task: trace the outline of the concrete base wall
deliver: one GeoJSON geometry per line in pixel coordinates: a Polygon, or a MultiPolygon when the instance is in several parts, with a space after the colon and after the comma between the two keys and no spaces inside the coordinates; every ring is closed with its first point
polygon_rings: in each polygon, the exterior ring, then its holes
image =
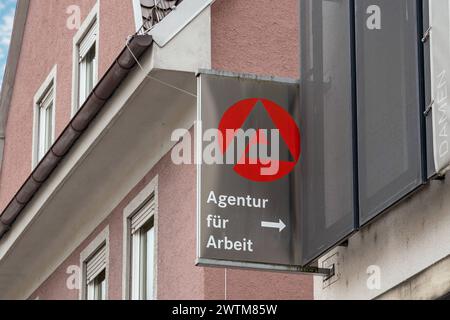
{"type": "Polygon", "coordinates": [[[321,262],[334,254],[338,253],[338,276],[331,285],[325,287],[321,278],[315,278],[315,298],[320,299],[364,299],[409,297],[414,298],[435,298],[443,294],[450,279],[448,272],[424,272],[431,277],[427,281],[422,280],[418,283],[412,279],[428,269],[433,270],[441,269],[429,269],[450,255],[450,179],[443,181],[434,181],[379,217],[375,222],[356,233],[349,241],[348,247],[341,247],[336,249],[321,260],[321,262]],[[414,292],[419,286],[421,291],[414,292]]]}
{"type": "Polygon", "coordinates": [[[442,298],[450,293],[450,257],[446,257],[446,258],[431,266],[415,276],[405,281],[396,287],[381,295],[376,299],[387,300],[433,300],[442,298]]]}

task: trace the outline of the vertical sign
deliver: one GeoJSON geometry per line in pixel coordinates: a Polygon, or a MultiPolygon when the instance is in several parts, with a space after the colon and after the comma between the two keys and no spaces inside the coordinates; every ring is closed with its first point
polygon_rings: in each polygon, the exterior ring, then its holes
{"type": "Polygon", "coordinates": [[[449,95],[450,89],[449,83],[450,61],[450,0],[434,0],[429,2],[430,14],[430,23],[431,29],[430,33],[431,77],[431,87],[433,104],[432,106],[433,128],[433,134],[434,156],[436,171],[442,173],[449,167],[450,163],[450,127],[449,129],[450,113],[449,95]]]}
{"type": "Polygon", "coordinates": [[[300,131],[294,117],[298,104],[298,85],[297,81],[258,78],[252,76],[204,71],[199,75],[198,120],[202,130],[197,130],[198,195],[197,203],[198,217],[198,265],[215,266],[246,267],[257,269],[306,272],[311,271],[321,271],[308,268],[301,268],[301,241],[299,219],[291,190],[293,182],[293,174],[301,154],[301,142],[300,131]]]}

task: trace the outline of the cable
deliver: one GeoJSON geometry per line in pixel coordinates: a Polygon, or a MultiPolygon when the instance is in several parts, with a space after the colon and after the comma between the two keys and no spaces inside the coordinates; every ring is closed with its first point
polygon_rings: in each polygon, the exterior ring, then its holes
{"type": "MultiPolygon", "coordinates": [[[[193,97],[197,99],[197,95],[190,92],[181,88],[177,87],[176,86],[154,77],[147,73],[145,77],[155,81],[161,84],[176,90],[193,97]]],[[[134,54],[129,46],[129,42],[133,36],[129,36],[126,42],[126,46],[133,58],[136,62],[140,69],[144,72],[145,72],[144,68],[143,67],[137,58],[134,54]]]]}
{"type": "Polygon", "coordinates": [[[227,268],[225,268],[224,277],[224,291],[225,301],[229,300],[228,299],[227,284],[227,268]]]}

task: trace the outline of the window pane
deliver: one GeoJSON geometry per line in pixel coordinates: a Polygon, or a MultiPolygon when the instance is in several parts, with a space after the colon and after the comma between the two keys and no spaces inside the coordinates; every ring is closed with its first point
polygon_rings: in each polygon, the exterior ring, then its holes
{"type": "Polygon", "coordinates": [[[147,243],[146,239],[147,237],[147,233],[145,229],[144,231],[144,227],[139,231],[140,235],[140,242],[141,240],[140,249],[140,262],[139,283],[139,296],[141,300],[145,300],[147,299],[146,294],[146,289],[147,267],[147,243]]]}
{"type": "Polygon", "coordinates": [[[44,100],[39,104],[37,114],[37,143],[36,147],[37,153],[37,160],[40,161],[44,157],[46,153],[52,145],[53,121],[53,100],[52,89],[50,89],[49,93],[46,94],[44,100]]]}
{"type": "Polygon", "coordinates": [[[131,298],[134,300],[149,300],[154,299],[154,238],[153,217],[132,235],[132,244],[131,269],[132,273],[131,286],[131,298]]]}
{"type": "Polygon", "coordinates": [[[106,300],[106,279],[104,279],[101,283],[101,293],[99,301],[100,300],[106,300]]]}
{"type": "Polygon", "coordinates": [[[93,282],[92,282],[87,285],[87,300],[95,300],[95,286],[93,282]]]}
{"type": "Polygon", "coordinates": [[[95,287],[95,300],[105,300],[106,298],[106,273],[107,272],[103,271],[94,279],[95,287]]]}
{"type": "Polygon", "coordinates": [[[300,119],[302,134],[302,153],[296,185],[300,186],[300,196],[296,205],[301,209],[302,229],[303,262],[308,263],[347,236],[354,230],[354,210],[352,128],[352,86],[351,77],[350,2],[346,0],[329,1],[315,0],[301,0],[301,94],[300,119]]]}
{"type": "Polygon", "coordinates": [[[81,59],[79,67],[79,108],[82,105],[90,94],[94,87],[95,82],[96,62],[96,47],[94,43],[85,56],[81,59]]]}
{"type": "Polygon", "coordinates": [[[140,241],[140,232],[137,232],[132,235],[131,247],[132,245],[131,252],[131,300],[139,300],[140,298],[140,241]]]}
{"type": "Polygon", "coordinates": [[[86,95],[85,99],[91,92],[94,86],[94,69],[96,52],[95,49],[95,44],[94,44],[87,54],[85,58],[86,62],[86,72],[85,89],[86,95]]]}
{"type": "Polygon", "coordinates": [[[356,5],[357,88],[358,116],[358,140],[360,200],[360,219],[363,224],[416,188],[421,182],[420,116],[418,70],[418,58],[417,43],[418,39],[416,7],[416,0],[357,0],[356,5]]]}
{"type": "Polygon", "coordinates": [[[98,276],[89,283],[88,282],[87,291],[87,299],[90,300],[106,300],[106,272],[104,269],[98,276]]]}
{"type": "Polygon", "coordinates": [[[44,155],[45,145],[44,147],[45,133],[45,127],[46,129],[45,120],[46,120],[44,108],[40,107],[39,106],[38,113],[38,118],[39,116],[38,123],[38,130],[37,137],[38,135],[37,152],[37,160],[40,161],[44,155]]]}
{"type": "Polygon", "coordinates": [[[53,100],[48,107],[45,108],[45,115],[46,119],[45,123],[46,125],[45,132],[44,137],[45,135],[45,142],[44,140],[45,147],[45,154],[51,146],[52,144],[53,119],[52,118],[53,100]]]}
{"type": "Polygon", "coordinates": [[[141,235],[141,246],[140,244],[141,252],[141,261],[140,294],[140,298],[144,300],[149,300],[153,299],[153,265],[154,255],[153,251],[154,245],[154,233],[153,222],[149,221],[142,227],[140,231],[141,235]]]}
{"type": "Polygon", "coordinates": [[[147,231],[146,240],[147,241],[146,248],[147,250],[146,255],[147,259],[146,264],[146,299],[149,300],[154,299],[154,293],[153,295],[154,286],[153,288],[154,282],[154,228],[151,228],[151,229],[147,231]]]}

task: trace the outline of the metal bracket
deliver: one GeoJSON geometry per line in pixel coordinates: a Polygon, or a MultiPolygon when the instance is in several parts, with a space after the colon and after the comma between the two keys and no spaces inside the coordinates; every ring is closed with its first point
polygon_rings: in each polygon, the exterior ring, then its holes
{"type": "Polygon", "coordinates": [[[423,114],[424,114],[425,117],[427,117],[431,111],[433,107],[434,103],[434,100],[432,100],[428,106],[426,108],[423,114]]]}
{"type": "Polygon", "coordinates": [[[284,265],[275,265],[256,263],[229,261],[209,259],[197,258],[195,264],[196,266],[205,267],[230,268],[228,269],[249,269],[263,271],[283,272],[290,273],[296,273],[310,275],[321,276],[329,278],[334,276],[334,271],[331,265],[322,267],[314,266],[296,266],[292,265],[288,266],[284,265]]]}
{"type": "Polygon", "coordinates": [[[342,247],[348,248],[347,247],[349,246],[349,242],[350,241],[346,240],[344,241],[337,246],[342,247]]]}
{"type": "Polygon", "coordinates": [[[425,32],[421,40],[422,43],[426,43],[429,40],[432,28],[432,26],[430,26],[425,32]]]}
{"type": "Polygon", "coordinates": [[[332,285],[338,281],[341,277],[340,271],[339,252],[336,252],[336,253],[330,256],[323,261],[322,260],[322,265],[321,267],[329,268],[331,272],[329,275],[323,278],[323,289],[324,289],[332,285]]]}
{"type": "Polygon", "coordinates": [[[335,274],[335,269],[334,265],[330,268],[326,268],[328,267],[323,268],[319,267],[301,267],[300,269],[302,273],[309,274],[313,274],[319,276],[323,276],[325,280],[332,278],[335,274]]]}
{"type": "Polygon", "coordinates": [[[333,264],[330,270],[330,274],[326,276],[325,275],[323,281],[326,282],[333,278],[336,274],[336,268],[335,264],[333,264]]]}

